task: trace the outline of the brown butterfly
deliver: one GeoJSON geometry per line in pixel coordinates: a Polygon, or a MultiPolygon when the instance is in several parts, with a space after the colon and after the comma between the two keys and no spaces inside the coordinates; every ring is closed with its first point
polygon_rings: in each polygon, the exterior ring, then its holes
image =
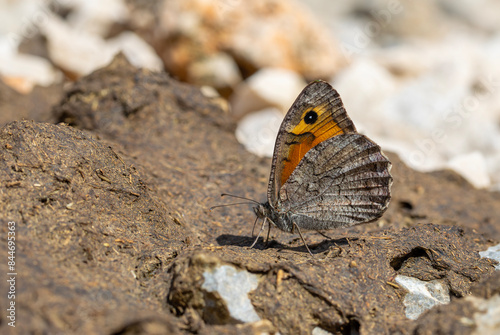
{"type": "Polygon", "coordinates": [[[312,254],[301,233],[301,229],[310,230],[324,230],[351,226],[376,220],[386,211],[391,197],[390,190],[393,180],[390,172],[391,164],[378,145],[367,137],[357,132],[355,127],[345,110],[339,94],[327,82],[317,80],[311,83],[301,92],[286,115],[280,127],[275,144],[266,202],[253,208],[258,218],[263,219],[261,230],[251,248],[255,245],[267,222],[271,223],[282,230],[291,233],[298,232],[308,251],[312,254]]]}

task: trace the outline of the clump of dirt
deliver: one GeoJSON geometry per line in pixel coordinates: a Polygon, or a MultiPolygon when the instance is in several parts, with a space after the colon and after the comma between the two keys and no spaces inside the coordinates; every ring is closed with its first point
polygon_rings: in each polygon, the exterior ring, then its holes
{"type": "MultiPolygon", "coordinates": [[[[259,314],[269,320],[284,334],[309,333],[314,327],[320,327],[333,333],[349,333],[353,331],[368,334],[392,333],[398,331],[405,334],[410,322],[406,319],[402,302],[405,291],[394,282],[396,275],[410,275],[423,280],[430,280],[429,273],[433,274],[432,279],[441,279],[450,289],[453,296],[462,297],[469,292],[471,285],[494,271],[493,262],[479,257],[478,253],[470,252],[485,244],[484,238],[474,233],[464,234],[463,228],[426,224],[398,230],[389,228],[381,231],[352,234],[350,238],[323,242],[328,251],[311,258],[307,253],[271,248],[264,251],[233,246],[202,251],[207,257],[257,273],[263,277],[257,290],[251,294],[252,302],[259,314]]],[[[201,274],[203,266],[191,260],[201,258],[196,252],[193,256],[175,262],[173,283],[168,296],[178,297],[168,301],[182,315],[192,315],[198,313],[198,318],[203,318],[203,313],[199,312],[202,278],[201,274]],[[186,295],[186,287],[191,293],[186,295]]]]}
{"type": "MultiPolygon", "coordinates": [[[[25,320],[19,322],[17,329],[26,332],[42,330],[56,330],[68,332],[84,330],[97,333],[100,326],[115,322],[104,317],[94,319],[93,314],[109,313],[119,306],[123,309],[123,321],[128,320],[125,316],[135,310],[147,310],[161,305],[162,300],[149,293],[148,281],[163,270],[185,245],[187,230],[172,218],[172,211],[156,196],[154,191],[131,161],[124,159],[111,148],[95,139],[91,135],[67,126],[17,120],[0,129],[0,181],[0,206],[3,220],[16,222],[17,265],[19,294],[18,301],[21,309],[17,314],[25,320]],[[131,296],[144,298],[132,301],[131,296]]],[[[2,236],[7,236],[7,225],[2,225],[2,236]]],[[[6,253],[7,244],[4,239],[1,248],[6,253]]],[[[10,272],[3,263],[2,267],[5,273],[10,272]]]]}
{"type": "MultiPolygon", "coordinates": [[[[500,240],[500,197],[498,193],[476,190],[450,171],[431,174],[419,173],[408,168],[394,155],[389,154],[394,178],[392,203],[380,221],[347,229],[325,232],[328,237],[312,231],[303,234],[316,257],[311,257],[298,236],[274,230],[267,245],[259,241],[254,249],[249,249],[254,213],[245,206],[224,207],[210,212],[210,206],[223,203],[219,193],[229,193],[264,201],[271,160],[257,158],[244,150],[234,139],[234,123],[222,100],[206,97],[199,88],[179,83],[165,74],[135,69],[119,55],[111,65],[79,80],[64,93],[64,97],[51,114],[51,119],[71,125],[20,121],[10,122],[0,130],[0,216],[3,222],[16,221],[19,292],[19,328],[20,332],[140,333],[252,333],[278,330],[282,334],[310,333],[315,326],[335,333],[426,333],[461,308],[463,316],[474,312],[466,300],[471,290],[485,297],[499,291],[487,283],[494,270],[493,262],[479,258],[478,252],[500,240]],[[194,260],[201,256],[214,258],[216,264],[229,264],[259,275],[259,287],[249,296],[262,321],[249,325],[215,325],[203,316],[203,294],[199,294],[201,266],[194,260]],[[435,308],[414,321],[406,319],[402,302],[405,292],[393,280],[399,274],[426,280],[440,279],[449,288],[454,298],[450,305],[435,308]]],[[[1,251],[6,252],[6,226],[2,225],[1,251]]],[[[3,322],[0,332],[12,331],[3,322]]],[[[6,263],[0,263],[0,269],[7,273],[6,263]]]]}

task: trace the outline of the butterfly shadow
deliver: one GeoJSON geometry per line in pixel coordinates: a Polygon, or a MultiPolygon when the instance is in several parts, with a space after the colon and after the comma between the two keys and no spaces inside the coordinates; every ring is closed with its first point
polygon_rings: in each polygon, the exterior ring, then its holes
{"type": "MultiPolygon", "coordinates": [[[[244,236],[227,234],[223,234],[216,238],[216,240],[220,246],[226,246],[250,247],[253,243],[255,241],[255,237],[249,236],[244,236]]],[[[286,248],[285,244],[282,244],[275,240],[270,239],[268,242],[265,242],[263,237],[260,237],[254,247],[255,249],[262,250],[269,248],[282,249],[286,248]]]]}
{"type": "Polygon", "coordinates": [[[348,247],[352,241],[354,241],[358,239],[357,237],[353,237],[351,238],[347,237],[337,238],[338,239],[328,237],[321,234],[326,238],[321,242],[309,245],[309,246],[313,252],[313,253],[317,253],[317,254],[325,252],[333,248],[343,249],[344,247],[348,247]]]}
{"type": "MultiPolygon", "coordinates": [[[[333,239],[326,236],[326,238],[322,241],[318,243],[308,244],[309,247],[314,254],[319,254],[324,252],[333,247],[338,248],[342,248],[349,245],[350,242],[356,240],[358,237],[333,239]]],[[[222,234],[216,238],[216,240],[220,246],[227,246],[250,247],[255,240],[256,237],[227,234],[222,234]]],[[[294,246],[292,247],[282,243],[274,239],[270,239],[267,243],[263,237],[260,237],[254,247],[255,249],[262,250],[269,248],[278,249],[278,250],[285,249],[300,252],[308,253],[307,249],[305,245],[294,246]]]]}

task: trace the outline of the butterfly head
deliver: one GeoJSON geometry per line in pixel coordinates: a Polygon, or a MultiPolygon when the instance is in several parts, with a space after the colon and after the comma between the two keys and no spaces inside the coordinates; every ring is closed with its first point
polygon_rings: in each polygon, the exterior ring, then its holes
{"type": "Polygon", "coordinates": [[[292,232],[293,225],[291,221],[288,213],[280,213],[280,211],[274,208],[267,202],[254,207],[254,211],[256,215],[259,219],[266,219],[274,225],[280,229],[286,232],[292,232]]]}
{"type": "Polygon", "coordinates": [[[272,214],[272,209],[268,202],[264,203],[261,203],[254,207],[253,208],[254,211],[256,215],[259,219],[270,218],[272,214]]]}

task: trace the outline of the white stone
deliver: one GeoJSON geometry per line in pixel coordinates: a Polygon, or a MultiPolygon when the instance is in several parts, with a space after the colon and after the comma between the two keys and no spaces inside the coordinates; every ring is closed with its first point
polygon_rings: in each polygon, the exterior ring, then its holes
{"type": "MultiPolygon", "coordinates": [[[[474,79],[475,71],[474,61],[476,45],[463,37],[446,39],[445,46],[437,45],[423,46],[423,55],[430,58],[427,71],[422,72],[416,77],[408,79],[400,90],[391,98],[390,102],[386,107],[390,116],[399,120],[404,123],[408,123],[418,128],[428,132],[432,131],[436,126],[441,126],[444,122],[446,114],[462,99],[469,94],[469,89],[474,79]],[[456,54],[457,47],[464,51],[460,54],[456,54]]],[[[413,51],[408,47],[408,52],[413,51]]]]}
{"type": "Polygon", "coordinates": [[[466,297],[465,299],[473,304],[475,308],[480,311],[473,314],[473,320],[476,327],[472,334],[475,335],[496,335],[500,334],[500,295],[497,294],[488,299],[484,299],[471,296],[466,297]]]}
{"type": "Polygon", "coordinates": [[[200,89],[201,93],[206,97],[210,99],[219,98],[220,98],[220,94],[218,92],[214,87],[205,85],[203,86],[201,86],[200,89]]]}
{"type": "Polygon", "coordinates": [[[129,61],[134,65],[138,67],[147,68],[156,71],[160,71],[164,68],[162,62],[152,47],[146,43],[143,39],[134,33],[130,32],[125,32],[108,41],[104,40],[98,35],[76,30],[71,27],[65,22],[54,16],[50,16],[45,25],[43,25],[42,30],[48,41],[48,48],[50,59],[60,67],[81,76],[86,75],[109,64],[115,55],[119,52],[123,52],[129,61]]]}
{"type": "Polygon", "coordinates": [[[486,82],[486,91],[490,93],[494,97],[500,99],[496,93],[500,88],[500,63],[497,61],[500,57],[500,32],[498,32],[482,43],[481,42],[479,55],[480,59],[477,63],[477,76],[482,83],[486,82]]]}
{"type": "Polygon", "coordinates": [[[132,65],[139,68],[144,68],[159,72],[163,70],[163,63],[161,59],[157,54],[153,47],[146,42],[138,35],[129,31],[125,31],[114,38],[107,41],[107,42],[112,54],[116,54],[121,51],[132,65]]]}
{"type": "Polygon", "coordinates": [[[233,112],[238,118],[250,112],[259,110],[269,107],[276,107],[284,113],[288,110],[299,94],[307,84],[299,74],[289,70],[274,68],[263,68],[236,87],[235,91],[231,99],[231,104],[233,112]]]}
{"type": "Polygon", "coordinates": [[[500,22],[499,18],[500,8],[500,3],[495,0],[440,0],[446,8],[450,8],[451,12],[460,19],[470,24],[474,27],[483,29],[487,31],[496,31],[500,30],[500,22]]]}
{"type": "Polygon", "coordinates": [[[487,165],[486,161],[484,157],[480,152],[476,151],[471,153],[460,155],[453,158],[446,165],[451,169],[462,175],[465,178],[473,185],[477,188],[485,188],[490,186],[491,182],[488,174],[487,165]]]}
{"type": "MultiPolygon", "coordinates": [[[[492,184],[490,188],[491,190],[495,190],[500,192],[500,150],[497,150],[486,157],[487,162],[488,166],[488,170],[491,177],[491,180],[492,184]]],[[[499,141],[500,143],[500,137],[499,135],[497,141],[499,141]]]]}
{"type": "MultiPolygon", "coordinates": [[[[487,258],[495,260],[499,262],[500,262],[500,244],[497,244],[497,245],[489,247],[486,251],[479,252],[479,255],[483,258],[487,258]]],[[[496,271],[497,270],[500,270],[500,263],[495,266],[496,271]]]]}
{"type": "Polygon", "coordinates": [[[81,76],[86,75],[93,71],[106,65],[113,59],[114,52],[101,37],[82,31],[77,31],[73,29],[65,22],[54,16],[50,16],[42,27],[42,31],[48,41],[48,49],[51,60],[60,67],[81,76]]]}
{"type": "Polygon", "coordinates": [[[332,81],[332,85],[339,93],[349,116],[352,118],[358,131],[366,135],[378,143],[385,150],[398,153],[401,157],[405,158],[409,155],[412,159],[417,159],[416,164],[412,164],[411,159],[406,159],[412,167],[421,167],[421,159],[436,161],[440,157],[437,152],[425,152],[425,156],[420,153],[414,144],[415,139],[423,139],[427,134],[410,123],[402,122],[400,114],[405,114],[407,111],[388,108],[405,84],[396,78],[384,67],[367,57],[359,57],[354,59],[350,66],[339,73],[332,81]],[[415,155],[410,155],[414,151],[418,151],[415,155]]]}
{"type": "Polygon", "coordinates": [[[27,89],[29,92],[34,85],[44,86],[48,86],[62,80],[62,75],[60,71],[56,70],[48,60],[40,57],[26,54],[18,54],[14,56],[4,56],[0,55],[0,73],[3,77],[22,78],[27,85],[27,89]]]}
{"type": "Polygon", "coordinates": [[[403,82],[412,78],[415,78],[430,70],[436,59],[436,46],[426,41],[421,41],[408,44],[401,44],[390,48],[378,49],[373,51],[371,58],[377,63],[392,73],[403,82]]]}
{"type": "Polygon", "coordinates": [[[236,131],[236,137],[241,144],[250,152],[260,157],[272,157],[276,137],[283,118],[282,112],[275,108],[268,108],[257,112],[249,114],[242,118],[238,124],[236,131]]]}
{"type": "Polygon", "coordinates": [[[312,331],[312,335],[332,335],[332,333],[319,327],[315,327],[312,331]]]}
{"type": "Polygon", "coordinates": [[[43,20],[47,12],[49,11],[45,2],[41,2],[37,0],[18,0],[14,1],[0,1],[0,54],[8,53],[11,54],[16,54],[18,45],[22,40],[31,38],[37,35],[38,31],[37,25],[43,20]]]}
{"type": "Polygon", "coordinates": [[[258,277],[244,270],[238,270],[231,266],[223,265],[211,270],[206,270],[203,274],[204,282],[201,288],[208,292],[217,292],[224,301],[232,318],[244,323],[259,321],[260,319],[249,299],[248,293],[256,289],[258,285],[258,277]]]}
{"type": "Polygon", "coordinates": [[[361,57],[354,60],[350,66],[340,72],[333,80],[332,85],[339,93],[349,115],[353,120],[359,131],[363,131],[364,125],[370,125],[369,131],[379,133],[384,133],[385,122],[388,117],[384,108],[387,101],[396,92],[397,82],[387,70],[378,64],[367,58],[361,57]]]}
{"type": "Polygon", "coordinates": [[[232,87],[241,82],[242,78],[237,65],[233,58],[232,58],[227,54],[223,52],[219,52],[192,64],[188,69],[188,81],[199,85],[204,84],[210,84],[217,88],[232,87]]]}
{"type": "Polygon", "coordinates": [[[111,26],[116,23],[124,22],[129,16],[129,11],[124,1],[122,0],[108,0],[104,1],[98,0],[73,0],[69,1],[62,1],[71,7],[71,11],[66,19],[72,28],[78,31],[82,31],[103,37],[107,35],[111,26]]]}
{"type": "Polygon", "coordinates": [[[471,35],[455,33],[438,42],[414,42],[391,48],[382,49],[353,59],[352,64],[333,79],[334,87],[339,91],[349,114],[360,131],[381,144],[384,149],[394,151],[410,166],[421,171],[428,171],[450,167],[448,162],[455,157],[478,151],[484,156],[477,165],[464,175],[477,187],[488,187],[491,181],[500,186],[497,154],[500,153],[500,130],[497,125],[500,121],[500,78],[500,33],[491,37],[473,39],[471,35]]]}
{"type": "Polygon", "coordinates": [[[450,301],[449,289],[440,282],[441,281],[436,280],[425,282],[412,277],[398,275],[395,279],[396,282],[408,291],[403,301],[405,307],[405,314],[407,318],[414,320],[418,318],[420,314],[436,305],[443,304],[448,304],[450,301]]]}

